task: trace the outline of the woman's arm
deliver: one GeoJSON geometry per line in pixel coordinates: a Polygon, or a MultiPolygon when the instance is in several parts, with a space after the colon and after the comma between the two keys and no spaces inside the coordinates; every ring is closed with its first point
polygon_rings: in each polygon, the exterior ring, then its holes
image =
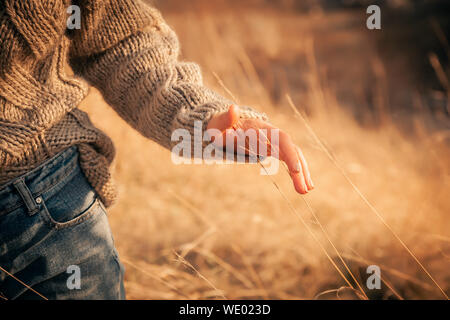
{"type": "MultiPolygon", "coordinates": [[[[139,0],[86,0],[81,3],[82,25],[80,30],[73,31],[70,62],[76,74],[82,76],[101,91],[106,101],[133,127],[145,136],[170,149],[175,145],[171,140],[172,132],[177,129],[187,129],[194,140],[194,121],[202,122],[202,131],[209,129],[218,129],[222,131],[239,125],[244,129],[277,129],[268,123],[265,115],[248,108],[229,108],[233,103],[204,86],[199,67],[195,64],[178,60],[179,48],[177,37],[165,22],[158,11],[146,5],[139,0]]],[[[287,134],[280,130],[278,147],[280,159],[286,162],[297,191],[302,194],[313,188],[306,162],[299,148],[294,145],[287,134]]],[[[198,141],[190,141],[193,147],[198,141]]],[[[208,143],[200,140],[204,147],[208,143]]]]}
{"type": "MultiPolygon", "coordinates": [[[[232,103],[203,85],[202,76],[198,65],[178,60],[179,52],[179,44],[175,34],[164,21],[159,12],[138,0],[109,0],[99,1],[92,0],[81,2],[82,28],[73,31],[70,63],[76,74],[83,77],[100,90],[107,102],[133,127],[145,136],[170,149],[172,147],[171,134],[176,129],[187,129],[194,138],[194,121],[202,121],[204,130],[212,115],[226,110],[232,103]]],[[[241,116],[246,117],[265,119],[264,115],[248,110],[241,116]]]]}

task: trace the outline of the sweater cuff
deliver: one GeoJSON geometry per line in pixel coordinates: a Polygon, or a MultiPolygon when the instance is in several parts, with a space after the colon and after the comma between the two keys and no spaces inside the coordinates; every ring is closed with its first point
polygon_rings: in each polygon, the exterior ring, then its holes
{"type": "MultiPolygon", "coordinates": [[[[186,107],[181,108],[175,117],[171,129],[171,133],[174,139],[171,139],[170,147],[172,148],[180,142],[177,139],[178,135],[173,133],[177,130],[187,130],[191,139],[190,141],[182,141],[185,143],[189,143],[191,147],[191,155],[195,156],[194,146],[202,146],[202,151],[212,142],[206,138],[204,139],[208,124],[212,117],[218,114],[228,111],[230,106],[236,104],[218,95],[216,100],[213,102],[205,104],[192,110],[186,110],[186,107]]],[[[240,119],[258,119],[264,121],[268,121],[268,116],[264,113],[258,112],[247,106],[239,106],[240,110],[240,119]]]]}

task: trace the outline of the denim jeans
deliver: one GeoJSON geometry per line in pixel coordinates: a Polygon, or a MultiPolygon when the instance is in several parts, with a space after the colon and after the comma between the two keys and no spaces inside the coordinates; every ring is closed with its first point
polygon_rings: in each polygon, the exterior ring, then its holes
{"type": "Polygon", "coordinates": [[[0,295],[7,299],[93,299],[125,299],[123,283],[124,268],[119,259],[109,225],[104,205],[86,179],[79,166],[77,147],[72,146],[23,176],[15,179],[0,187],[0,268],[0,295]]]}

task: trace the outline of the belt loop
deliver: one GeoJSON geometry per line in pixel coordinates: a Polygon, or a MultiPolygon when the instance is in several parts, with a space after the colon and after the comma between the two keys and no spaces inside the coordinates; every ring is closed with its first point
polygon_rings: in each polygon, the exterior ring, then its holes
{"type": "Polygon", "coordinates": [[[31,216],[37,213],[39,209],[39,207],[36,203],[31,193],[31,192],[27,186],[24,181],[24,178],[19,179],[13,183],[14,187],[16,188],[24,202],[28,210],[28,214],[31,216]]]}

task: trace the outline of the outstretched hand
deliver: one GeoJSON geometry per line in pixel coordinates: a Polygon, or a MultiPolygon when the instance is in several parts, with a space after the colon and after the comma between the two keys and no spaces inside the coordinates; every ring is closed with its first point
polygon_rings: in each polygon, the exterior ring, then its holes
{"type": "Polygon", "coordinates": [[[223,112],[212,117],[207,126],[207,129],[216,129],[222,132],[223,140],[213,142],[219,146],[226,147],[227,141],[234,141],[226,138],[229,135],[234,135],[237,129],[241,129],[246,132],[249,129],[253,129],[258,133],[257,141],[259,146],[252,151],[245,148],[246,154],[252,153],[263,156],[268,154],[259,154],[260,144],[263,143],[268,146],[262,150],[268,150],[270,155],[275,154],[274,150],[278,151],[279,158],[286,163],[296,191],[301,194],[305,194],[315,187],[311,179],[307,163],[300,148],[293,143],[289,135],[283,131],[275,127],[269,123],[258,119],[240,119],[240,111],[239,107],[232,105],[227,112],[223,112]],[[261,135],[258,129],[265,129],[269,131],[273,129],[279,130],[279,139],[272,139],[272,135],[261,135]]]}

